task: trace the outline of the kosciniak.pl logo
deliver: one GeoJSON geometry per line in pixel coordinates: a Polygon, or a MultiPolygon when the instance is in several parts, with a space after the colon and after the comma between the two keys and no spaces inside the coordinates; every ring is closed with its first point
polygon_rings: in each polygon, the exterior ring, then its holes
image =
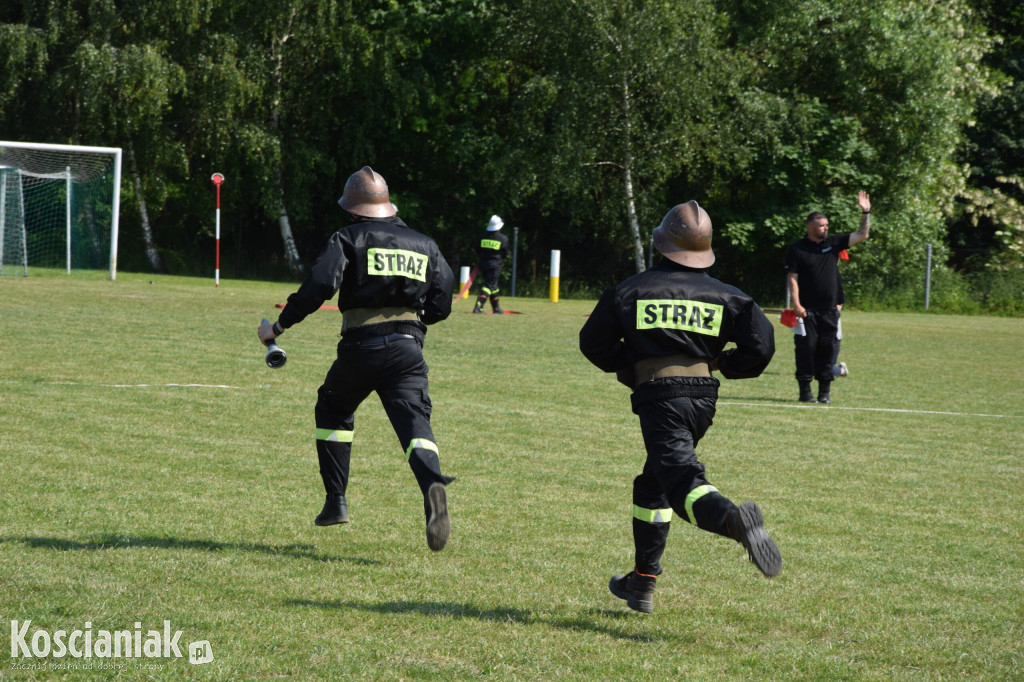
{"type": "MultiPolygon", "coordinates": [[[[93,630],[91,622],[85,622],[83,629],[49,631],[37,628],[30,632],[32,621],[11,620],[10,654],[12,658],[63,658],[67,656],[74,658],[179,658],[184,657],[178,643],[184,631],[172,630],[170,621],[164,620],[162,630],[143,630],[141,622],[134,622],[134,629],[116,630],[93,630]]],[[[188,645],[189,659],[194,665],[213,661],[212,647],[208,641],[203,640],[188,645]]]]}

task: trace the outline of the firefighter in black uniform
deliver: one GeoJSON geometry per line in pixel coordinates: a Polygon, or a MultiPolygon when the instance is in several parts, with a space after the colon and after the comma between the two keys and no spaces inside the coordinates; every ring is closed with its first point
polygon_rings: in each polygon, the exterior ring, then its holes
{"type": "Polygon", "coordinates": [[[485,232],[481,237],[478,247],[479,267],[479,275],[482,281],[481,289],[476,302],[473,312],[482,315],[484,303],[489,299],[494,314],[503,314],[499,301],[499,280],[504,259],[508,252],[508,238],[499,232],[504,224],[500,217],[496,215],[492,215],[485,232]]]}
{"type": "Polygon", "coordinates": [[[799,387],[799,401],[829,404],[831,400],[830,389],[834,376],[833,369],[840,312],[836,306],[842,302],[842,288],[838,264],[841,251],[869,238],[871,205],[869,195],[862,190],[858,195],[858,203],[862,211],[860,226],[856,232],[838,235],[828,235],[829,219],[820,212],[811,212],[806,221],[806,236],[790,245],[786,255],[785,266],[790,297],[796,317],[803,319],[805,334],[794,335],[795,347],[796,377],[799,387]],[[812,394],[811,383],[814,378],[818,380],[817,401],[812,394]]]}
{"type": "Polygon", "coordinates": [[[338,305],[343,315],[342,335],[335,360],[318,392],[315,410],[316,446],[327,499],[314,524],[324,526],[349,522],[346,498],[355,410],[371,392],[376,391],[399,439],[423,495],[428,547],[437,552],[445,547],[450,531],[446,486],[454,479],[441,474],[437,447],[430,423],[431,410],[427,373],[422,350],[427,325],[446,319],[451,313],[453,274],[434,240],[409,228],[397,216],[384,179],[367,165],[349,177],[339,203],[355,222],[333,234],[299,289],[291,295],[275,324],[262,324],[257,332],[262,342],[273,339],[317,309],[339,291],[338,305]]]}
{"type": "Polygon", "coordinates": [[[664,257],[659,264],[605,291],[580,333],[580,350],[594,365],[607,372],[616,372],[618,380],[635,390],[631,396],[633,411],[639,416],[647,457],[642,473],[634,479],[632,528],[635,546],[635,569],[628,574],[612,576],[608,589],[636,611],[653,611],[653,593],[673,513],[701,529],[740,541],[759,570],[770,578],[781,571],[781,554],[765,529],[760,509],[753,501],[735,505],[706,480],[704,465],[696,458],[695,447],[711,425],[715,412],[719,381],[710,374],[714,369],[731,379],[759,377],[774,355],[773,325],[750,297],[733,287],[710,277],[705,271],[716,259],[711,249],[712,226],[707,213],[694,201],[672,207],[653,234],[654,244],[664,257]],[[723,350],[732,341],[736,347],[723,350]]]}

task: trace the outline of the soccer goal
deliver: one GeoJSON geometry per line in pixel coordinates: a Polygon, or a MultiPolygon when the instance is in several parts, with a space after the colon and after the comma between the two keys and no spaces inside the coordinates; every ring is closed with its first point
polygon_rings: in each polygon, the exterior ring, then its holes
{"type": "Polygon", "coordinates": [[[107,269],[111,280],[116,278],[122,149],[115,148],[0,141],[0,275],[28,275],[30,268],[65,268],[69,275],[72,269],[107,269]]]}

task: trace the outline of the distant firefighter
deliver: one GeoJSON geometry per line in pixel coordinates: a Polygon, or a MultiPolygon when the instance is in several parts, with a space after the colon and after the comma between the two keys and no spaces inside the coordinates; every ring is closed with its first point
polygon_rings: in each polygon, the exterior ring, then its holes
{"type": "Polygon", "coordinates": [[[483,306],[489,297],[494,314],[503,314],[499,301],[499,281],[503,262],[508,252],[508,238],[500,232],[503,222],[499,216],[492,215],[485,231],[481,237],[478,245],[479,271],[482,284],[473,312],[479,314],[484,313],[483,306]]]}

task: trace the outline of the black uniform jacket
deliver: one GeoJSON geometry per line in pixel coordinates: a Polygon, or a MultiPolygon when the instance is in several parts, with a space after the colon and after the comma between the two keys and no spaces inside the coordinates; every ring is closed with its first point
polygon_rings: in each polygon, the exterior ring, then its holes
{"type": "Polygon", "coordinates": [[[717,359],[720,372],[728,379],[752,378],[760,375],[768,365],[775,351],[773,326],[753,300],[737,288],[710,277],[704,270],[691,268],[663,259],[659,264],[605,291],[580,333],[580,350],[591,362],[606,372],[615,372],[629,368],[638,361],[657,356],[684,354],[694,358],[717,359]],[[724,349],[731,341],[736,347],[724,349]]]}
{"type": "Polygon", "coordinates": [[[486,231],[480,238],[478,245],[478,255],[481,267],[485,267],[489,265],[500,265],[507,255],[509,248],[509,242],[507,237],[498,231],[486,231]]]}
{"type": "Polygon", "coordinates": [[[338,305],[341,312],[353,308],[406,307],[420,311],[421,322],[389,322],[364,326],[373,328],[374,333],[390,333],[394,331],[410,331],[407,327],[416,327],[421,338],[425,329],[422,323],[433,324],[447,318],[451,312],[454,276],[437,245],[432,239],[408,227],[397,217],[383,218],[361,218],[359,222],[344,228],[332,235],[298,290],[290,296],[279,317],[279,324],[286,329],[302,320],[339,292],[338,305]]]}

